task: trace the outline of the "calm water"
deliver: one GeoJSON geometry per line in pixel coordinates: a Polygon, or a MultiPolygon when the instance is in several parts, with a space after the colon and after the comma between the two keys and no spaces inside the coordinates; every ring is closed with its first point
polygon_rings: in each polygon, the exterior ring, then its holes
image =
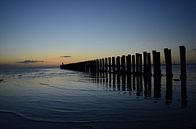
{"type": "MultiPolygon", "coordinates": [[[[191,129],[196,128],[196,65],[188,65],[188,76],[187,80],[179,81],[179,66],[174,66],[174,76],[172,80],[168,79],[164,76],[158,82],[151,77],[147,83],[141,78],[135,78],[128,76],[100,75],[94,76],[79,72],[65,70],[61,70],[58,68],[42,68],[8,69],[0,69],[0,129],[20,129],[24,128],[41,129],[49,128],[76,129],[145,129],[147,128],[152,129],[191,129]]],[[[164,75],[164,67],[162,72],[164,75]]]]}

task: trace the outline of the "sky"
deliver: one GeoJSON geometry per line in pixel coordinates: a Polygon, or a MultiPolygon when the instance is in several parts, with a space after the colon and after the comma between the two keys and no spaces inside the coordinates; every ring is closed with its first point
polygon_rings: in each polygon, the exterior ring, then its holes
{"type": "Polygon", "coordinates": [[[167,47],[171,49],[173,62],[178,64],[179,58],[179,45],[185,45],[187,52],[187,63],[196,63],[196,0],[0,0],[0,64],[31,65],[43,65],[45,66],[54,65],[58,66],[62,62],[67,63],[112,56],[117,56],[137,53],[141,53],[144,51],[152,52],[153,49],[161,52],[161,56],[163,57],[163,49],[167,47]]]}

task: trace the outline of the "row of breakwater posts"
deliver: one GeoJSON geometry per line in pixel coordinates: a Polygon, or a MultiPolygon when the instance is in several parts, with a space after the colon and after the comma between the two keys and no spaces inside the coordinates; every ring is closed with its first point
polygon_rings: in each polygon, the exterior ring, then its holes
{"type": "MultiPolygon", "coordinates": [[[[143,75],[144,77],[154,75],[154,77],[159,77],[162,75],[161,72],[161,61],[160,52],[153,50],[152,52],[153,64],[151,64],[151,53],[146,52],[143,52],[143,57],[142,59],[142,54],[138,53],[137,52],[134,56],[130,54],[126,56],[124,55],[115,57],[111,57],[98,59],[87,61],[79,62],[75,63],[65,64],[60,65],[61,70],[62,69],[66,69],[91,73],[101,73],[126,74],[143,75]],[[153,67],[153,75],[152,72],[152,65],[153,67]]],[[[186,72],[186,50],[185,46],[179,46],[180,56],[180,62],[181,78],[185,78],[187,77],[186,72]]],[[[167,77],[171,77],[173,76],[172,71],[172,66],[171,49],[165,48],[164,51],[165,62],[166,70],[166,75],[167,77]]]]}
{"type": "MultiPolygon", "coordinates": [[[[64,64],[60,65],[60,69],[65,69],[84,72],[94,75],[96,79],[96,83],[110,87],[114,90],[131,91],[135,91],[137,96],[141,96],[144,90],[144,96],[148,98],[153,94],[154,98],[161,98],[161,78],[162,74],[161,69],[161,59],[160,52],[153,50],[152,54],[147,52],[143,52],[143,54],[137,53],[134,55],[130,54],[126,56],[125,55],[121,56],[104,58],[94,60],[79,62],[78,63],[64,64]],[[152,93],[151,89],[152,85],[152,74],[153,76],[154,92],[152,93]]],[[[180,67],[181,73],[180,77],[181,83],[181,108],[187,107],[187,95],[186,76],[187,78],[186,71],[186,49],[183,45],[179,47],[180,59],[180,67]]],[[[165,47],[164,52],[166,80],[166,104],[171,104],[172,98],[172,80],[173,80],[171,50],[165,47]]]]}

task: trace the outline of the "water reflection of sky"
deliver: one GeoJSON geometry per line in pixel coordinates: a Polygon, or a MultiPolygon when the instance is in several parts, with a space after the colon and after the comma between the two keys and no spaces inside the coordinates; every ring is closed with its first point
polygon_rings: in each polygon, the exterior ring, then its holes
{"type": "MultiPolygon", "coordinates": [[[[188,76],[187,80],[179,81],[175,81],[170,78],[162,77],[160,82],[160,78],[151,78],[135,77],[127,75],[100,75],[91,75],[84,73],[55,69],[35,69],[37,70],[11,72],[4,74],[1,72],[0,77],[5,80],[0,82],[0,113],[1,125],[6,128],[11,128],[14,126],[5,123],[11,119],[16,119],[15,123],[20,129],[21,125],[17,123],[22,123],[22,126],[28,128],[40,128],[57,127],[61,128],[65,127],[72,128],[127,128],[133,127],[142,128],[144,127],[151,128],[180,128],[195,127],[195,118],[196,114],[195,110],[196,106],[195,100],[196,96],[195,79],[195,73],[193,72],[188,76]]],[[[174,79],[178,79],[179,75],[175,75],[174,79]]]]}

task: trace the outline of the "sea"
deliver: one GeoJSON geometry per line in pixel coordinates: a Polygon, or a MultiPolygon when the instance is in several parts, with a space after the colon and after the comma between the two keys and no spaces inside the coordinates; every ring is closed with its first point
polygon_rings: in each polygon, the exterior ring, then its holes
{"type": "Polygon", "coordinates": [[[180,65],[173,65],[173,78],[167,78],[165,75],[165,66],[162,66],[162,72],[163,76],[157,80],[153,76],[149,78],[147,82],[145,80],[142,76],[138,77],[131,75],[99,74],[91,74],[82,72],[66,70],[62,70],[58,68],[0,68],[0,129],[196,129],[196,65],[187,65],[187,79],[180,79],[180,65]]]}

